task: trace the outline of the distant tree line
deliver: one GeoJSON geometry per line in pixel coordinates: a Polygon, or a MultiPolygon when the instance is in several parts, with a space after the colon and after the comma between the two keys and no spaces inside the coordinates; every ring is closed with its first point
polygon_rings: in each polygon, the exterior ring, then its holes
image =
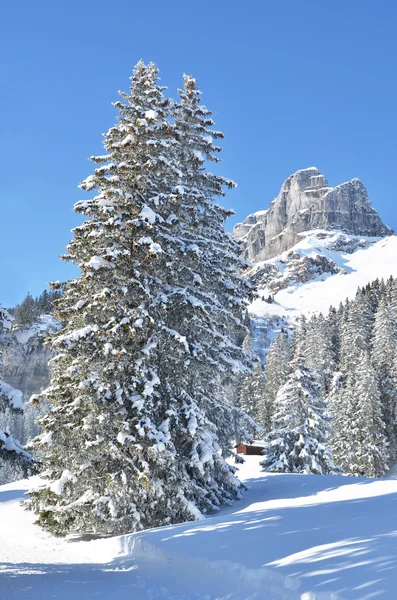
{"type": "Polygon", "coordinates": [[[61,297],[61,291],[57,290],[44,290],[40,295],[34,298],[29,292],[21,303],[10,309],[7,310],[13,317],[13,329],[19,329],[31,326],[37,319],[40,315],[53,313],[54,308],[54,301],[61,297]]]}

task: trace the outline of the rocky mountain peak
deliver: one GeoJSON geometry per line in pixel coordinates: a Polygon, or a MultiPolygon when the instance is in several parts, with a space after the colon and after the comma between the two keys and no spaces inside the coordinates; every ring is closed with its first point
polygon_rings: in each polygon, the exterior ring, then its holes
{"type": "Polygon", "coordinates": [[[245,242],[247,258],[255,263],[278,255],[295,245],[301,238],[301,233],[317,229],[328,230],[338,230],[355,235],[382,237],[393,233],[383,223],[377,212],[372,207],[366,189],[362,182],[356,178],[335,187],[330,187],[324,175],[314,166],[296,172],[285,180],[278,195],[270,204],[268,209],[249,215],[245,220],[234,227],[233,234],[245,242]]]}

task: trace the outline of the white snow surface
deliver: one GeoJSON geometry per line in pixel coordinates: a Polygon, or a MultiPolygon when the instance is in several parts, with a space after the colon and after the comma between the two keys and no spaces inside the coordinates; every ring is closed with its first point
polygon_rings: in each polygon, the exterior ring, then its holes
{"type": "Polygon", "coordinates": [[[22,508],[20,501],[26,489],[40,483],[37,478],[0,486],[0,600],[115,600],[120,599],[149,600],[340,600],[395,599],[397,586],[397,479],[376,480],[333,476],[271,474],[262,472],[259,465],[261,456],[246,456],[239,475],[248,488],[242,500],[203,521],[166,527],[118,537],[94,539],[87,537],[54,538],[33,524],[34,516],[22,508]]]}
{"type": "Polygon", "coordinates": [[[51,331],[55,331],[61,328],[61,324],[50,314],[45,314],[38,317],[37,322],[28,329],[26,330],[13,332],[13,334],[18,341],[20,343],[24,345],[30,340],[30,338],[37,334],[51,331]]]}
{"type": "MultiPolygon", "coordinates": [[[[358,288],[364,286],[377,278],[385,280],[391,276],[397,277],[397,236],[390,236],[383,238],[370,238],[347,235],[350,239],[362,240],[367,247],[357,249],[352,253],[347,253],[331,250],[326,247],[332,240],[333,232],[323,232],[328,236],[323,240],[317,238],[319,231],[305,233],[302,241],[280,256],[256,265],[253,270],[259,268],[265,263],[277,265],[282,271],[284,267],[280,262],[280,258],[284,258],[291,252],[304,256],[313,257],[317,255],[325,256],[333,261],[343,272],[335,274],[325,273],[312,280],[302,283],[290,284],[274,296],[275,301],[271,304],[263,301],[259,298],[251,304],[250,311],[253,316],[264,318],[275,316],[283,316],[292,320],[300,315],[321,312],[325,314],[331,306],[338,307],[339,303],[354,297],[358,288]]],[[[266,288],[258,289],[259,296],[267,297],[271,291],[266,288]]],[[[342,232],[334,232],[335,241],[342,232]]]]}
{"type": "Polygon", "coordinates": [[[0,380],[0,395],[4,396],[8,401],[12,408],[17,409],[23,409],[23,395],[22,391],[18,390],[19,389],[14,388],[5,382],[0,380]]]}

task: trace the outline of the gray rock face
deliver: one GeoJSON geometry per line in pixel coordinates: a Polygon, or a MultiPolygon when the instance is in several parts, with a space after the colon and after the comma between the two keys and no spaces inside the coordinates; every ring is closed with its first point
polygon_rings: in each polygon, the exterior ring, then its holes
{"type": "Polygon", "coordinates": [[[3,364],[4,380],[10,385],[22,391],[23,395],[24,401],[28,401],[31,395],[39,392],[48,386],[50,376],[49,361],[52,356],[51,351],[43,345],[43,337],[40,335],[35,335],[25,344],[21,344],[14,338],[11,339],[9,344],[3,349],[3,364]]]}
{"type": "Polygon", "coordinates": [[[375,237],[382,237],[394,233],[384,225],[377,212],[372,207],[366,189],[360,180],[355,179],[332,188],[328,186],[327,180],[316,167],[298,171],[286,179],[278,196],[270,204],[268,209],[249,215],[245,220],[234,227],[233,233],[235,237],[244,241],[246,246],[246,255],[249,260],[256,262],[277,256],[290,248],[300,240],[300,233],[317,229],[332,230],[340,230],[350,234],[375,237]]]}
{"type": "Polygon", "coordinates": [[[50,377],[49,361],[54,354],[43,344],[46,333],[60,329],[60,324],[50,315],[42,315],[27,331],[10,331],[4,338],[2,349],[2,375],[5,382],[17,389],[21,390],[23,394],[23,399],[25,403],[29,400],[30,396],[38,393],[48,386],[50,377]]]}

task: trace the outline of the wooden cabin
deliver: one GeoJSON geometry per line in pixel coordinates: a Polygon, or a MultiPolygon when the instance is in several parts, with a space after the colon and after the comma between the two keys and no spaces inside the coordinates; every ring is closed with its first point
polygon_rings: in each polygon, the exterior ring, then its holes
{"type": "Polygon", "coordinates": [[[259,442],[255,441],[251,444],[242,442],[236,446],[236,453],[238,454],[251,455],[262,455],[264,446],[263,442],[259,442]]]}

